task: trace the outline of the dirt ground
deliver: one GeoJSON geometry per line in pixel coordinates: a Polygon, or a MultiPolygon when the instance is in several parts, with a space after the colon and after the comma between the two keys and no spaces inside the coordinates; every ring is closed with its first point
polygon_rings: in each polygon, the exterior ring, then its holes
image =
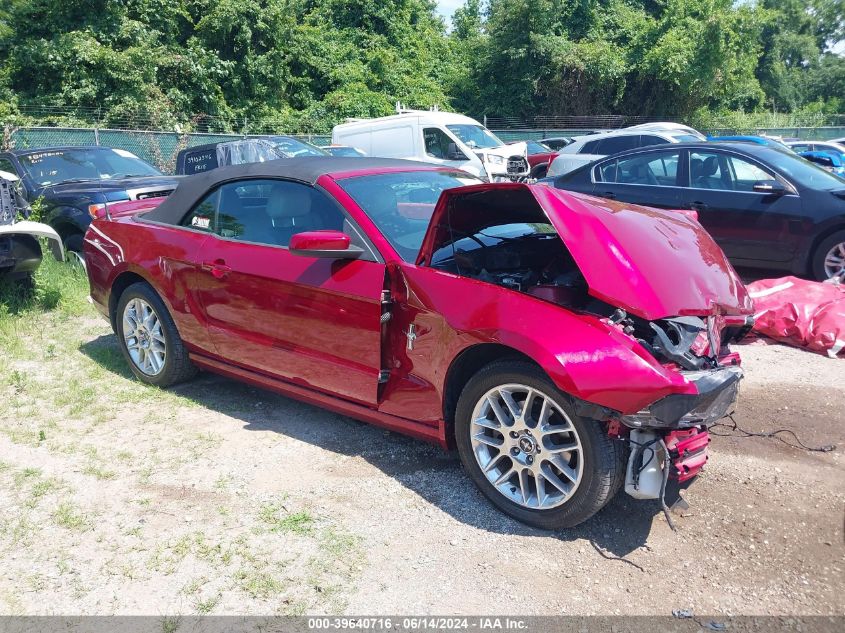
{"type": "Polygon", "coordinates": [[[685,493],[691,510],[674,518],[679,531],[671,532],[656,503],[636,501],[622,494],[587,524],[564,533],[546,533],[517,524],[494,509],[472,486],[455,457],[428,445],[210,374],[165,393],[131,381],[107,324],[90,317],[47,316],[2,339],[4,363],[0,393],[0,614],[273,614],[277,613],[428,614],[668,614],[679,608],[700,614],[845,614],[845,362],[777,345],[741,345],[747,375],[735,420],[748,431],[791,429],[808,445],[837,444],[832,453],[810,453],[767,438],[715,437],[709,467],[685,493]]]}

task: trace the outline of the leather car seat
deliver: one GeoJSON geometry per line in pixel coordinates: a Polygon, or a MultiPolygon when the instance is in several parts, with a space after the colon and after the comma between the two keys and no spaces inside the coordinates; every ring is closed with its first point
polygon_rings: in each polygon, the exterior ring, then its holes
{"type": "Polygon", "coordinates": [[[698,180],[700,184],[698,186],[709,189],[716,189],[725,188],[721,179],[714,176],[719,169],[718,157],[714,156],[710,156],[703,162],[702,173],[698,180]]]}
{"type": "Polygon", "coordinates": [[[312,212],[312,198],[311,191],[304,186],[280,184],[273,187],[268,197],[266,208],[266,212],[269,222],[267,229],[268,234],[272,239],[264,241],[286,247],[295,233],[320,229],[318,220],[312,212]]]}

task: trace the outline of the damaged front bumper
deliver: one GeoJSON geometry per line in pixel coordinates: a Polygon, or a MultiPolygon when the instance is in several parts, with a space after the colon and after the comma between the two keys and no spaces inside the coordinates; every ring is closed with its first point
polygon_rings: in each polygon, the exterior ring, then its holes
{"type": "Polygon", "coordinates": [[[670,429],[675,428],[688,428],[696,426],[708,426],[732,413],[736,402],[743,373],[739,366],[726,366],[713,369],[682,372],[685,378],[696,387],[697,394],[675,394],[669,395],[653,403],[646,408],[634,414],[622,416],[621,421],[628,427],[637,429],[652,428],[670,429]]]}

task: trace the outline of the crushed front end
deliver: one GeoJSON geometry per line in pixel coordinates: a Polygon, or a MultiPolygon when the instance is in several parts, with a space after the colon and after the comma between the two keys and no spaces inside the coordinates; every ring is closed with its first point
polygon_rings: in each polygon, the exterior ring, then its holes
{"type": "Polygon", "coordinates": [[[754,324],[751,316],[712,315],[705,318],[693,317],[680,317],[648,322],[618,311],[609,319],[627,334],[631,335],[667,369],[681,375],[689,386],[688,392],[666,395],[633,414],[622,415],[613,420],[608,432],[631,445],[624,488],[627,493],[639,499],[664,499],[668,482],[680,484],[694,478],[708,461],[709,427],[732,413],[736,404],[743,375],[739,355],[730,351],[729,344],[744,337],[754,324]]]}

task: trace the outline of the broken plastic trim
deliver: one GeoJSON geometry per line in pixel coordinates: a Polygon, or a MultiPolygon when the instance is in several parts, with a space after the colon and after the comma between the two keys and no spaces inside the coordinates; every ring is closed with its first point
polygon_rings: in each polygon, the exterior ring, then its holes
{"type": "Polygon", "coordinates": [[[686,394],[675,394],[664,397],[638,413],[621,417],[621,421],[627,426],[633,428],[685,428],[693,426],[712,424],[732,413],[738,394],[739,382],[743,376],[742,370],[736,366],[694,372],[683,372],[686,378],[695,384],[698,393],[694,395],[686,394]]]}
{"type": "Polygon", "coordinates": [[[656,357],[662,356],[687,370],[699,370],[715,364],[715,359],[696,355],[690,350],[701,331],[707,331],[712,350],[718,351],[718,347],[715,343],[711,327],[698,317],[677,317],[662,320],[662,325],[656,322],[650,322],[649,325],[655,335],[654,339],[648,346],[656,357]]]}

